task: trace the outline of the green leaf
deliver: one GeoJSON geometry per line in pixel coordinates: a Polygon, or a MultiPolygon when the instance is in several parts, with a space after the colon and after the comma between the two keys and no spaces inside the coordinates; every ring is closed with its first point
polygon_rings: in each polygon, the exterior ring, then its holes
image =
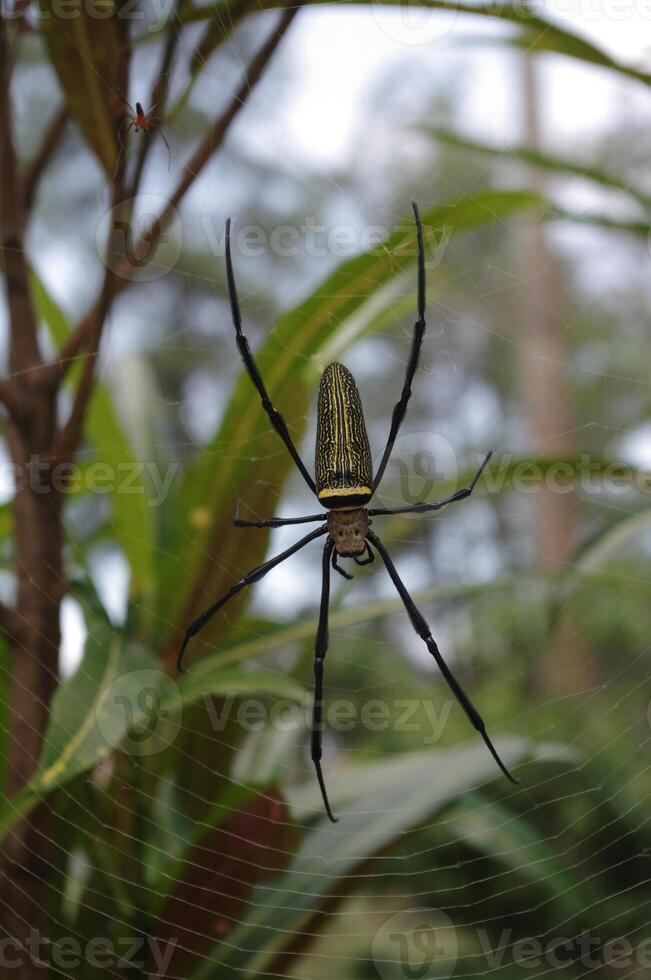
{"type": "Polygon", "coordinates": [[[122,740],[128,728],[129,715],[117,703],[106,697],[106,691],[118,681],[119,692],[132,696],[135,705],[139,688],[138,672],[143,669],[153,673],[157,672],[155,659],[149,654],[125,649],[121,635],[104,628],[95,628],[88,640],[82,663],[73,676],[59,687],[54,697],[42,756],[37,773],[31,781],[32,790],[44,794],[105,759],[122,740]]]}
{"type": "MultiPolygon", "coordinates": [[[[459,2],[452,0],[420,0],[423,7],[448,12],[501,21],[521,28],[521,33],[512,41],[531,51],[545,51],[560,54],[611,70],[647,85],[651,84],[650,74],[618,61],[596,45],[538,13],[528,4],[494,4],[459,2]]],[[[186,22],[193,20],[203,21],[217,10],[224,19],[234,18],[239,21],[248,9],[232,0],[227,4],[222,3],[191,7],[187,13],[186,22]]],[[[268,0],[264,4],[264,10],[283,7],[282,0],[268,0]]],[[[394,0],[376,0],[389,8],[399,6],[394,0]]],[[[351,4],[368,4],[368,0],[347,0],[351,4]]],[[[328,0],[311,0],[312,4],[328,3],[328,0]]]]}
{"type": "Polygon", "coordinates": [[[610,190],[620,191],[632,197],[647,210],[651,209],[651,197],[631,186],[628,180],[605,172],[588,164],[581,163],[533,149],[523,145],[504,147],[475,140],[443,128],[428,128],[424,130],[444,145],[499,159],[506,159],[536,167],[557,174],[576,177],[596,183],[610,190]]]}
{"type": "MultiPolygon", "coordinates": [[[[131,595],[140,601],[152,596],[156,580],[155,561],[155,531],[154,510],[150,503],[150,488],[146,482],[143,463],[151,461],[137,459],[130,439],[114,406],[112,397],[107,388],[97,381],[86,418],[85,433],[96,448],[99,461],[107,466],[110,473],[110,497],[113,514],[111,528],[113,538],[123,550],[131,570],[131,595]]],[[[46,323],[54,341],[58,346],[68,337],[71,327],[67,317],[48,292],[39,277],[32,271],[32,289],[38,314],[46,323]]],[[[81,365],[68,372],[67,384],[74,389],[81,365]]],[[[84,477],[85,481],[89,479],[92,467],[87,467],[84,477]]],[[[142,602],[145,607],[151,607],[151,603],[142,602]]],[[[99,490],[105,495],[98,481],[99,490]]]]}
{"type": "Polygon", "coordinates": [[[526,897],[532,887],[540,890],[553,905],[555,917],[559,920],[579,920],[583,911],[590,903],[591,895],[585,891],[581,878],[570,874],[566,868],[566,853],[556,855],[553,844],[541,837],[540,830],[529,822],[526,817],[486,798],[477,793],[470,793],[461,800],[446,822],[446,830],[452,840],[463,840],[466,845],[508,869],[519,883],[509,887],[510,895],[526,897]]]}
{"type": "MultiPolygon", "coordinates": [[[[166,548],[175,556],[163,572],[167,584],[163,602],[165,621],[185,626],[211,599],[223,593],[233,580],[235,570],[244,571],[262,561],[268,536],[262,531],[248,532],[232,527],[234,500],[241,498],[250,512],[272,516],[274,501],[290,470],[291,460],[271,426],[245,372],[241,371],[217,437],[184,477],[175,513],[186,516],[175,523],[176,539],[166,548]]],[[[414,223],[408,218],[404,226],[393,233],[381,247],[344,263],[304,301],[280,319],[255,355],[273,402],[283,414],[298,445],[305,429],[311,393],[317,370],[323,367],[323,352],[335,348],[340,351],[371,323],[379,323],[376,301],[380,291],[388,288],[416,264],[414,223]]],[[[485,191],[440,205],[422,215],[428,250],[438,249],[443,231],[448,238],[542,203],[538,196],[525,192],[485,191]]],[[[218,615],[205,630],[202,638],[215,642],[223,636],[228,620],[218,615]]],[[[236,599],[229,619],[235,619],[236,599]]]]}
{"type": "Polygon", "coordinates": [[[611,70],[647,85],[651,84],[651,75],[616,60],[602,49],[588,40],[560,26],[553,21],[539,14],[534,13],[531,6],[524,4],[489,5],[453,2],[453,0],[423,0],[424,6],[472,15],[477,15],[509,22],[520,26],[522,30],[521,34],[517,35],[515,41],[528,51],[539,51],[556,53],[611,70]]]}
{"type": "Polygon", "coordinates": [[[0,839],[20,816],[29,812],[42,797],[98,764],[117,749],[148,755],[165,749],[176,738],[182,723],[182,709],[206,693],[239,697],[247,695],[268,696],[303,703],[308,702],[305,690],[290,678],[263,671],[203,670],[187,676],[177,683],[161,669],[155,658],[138,647],[127,646],[119,633],[96,621],[89,637],[83,661],[74,675],[59,687],[54,697],[42,756],[37,770],[24,790],[0,809],[0,839]]]}
{"type": "Polygon", "coordinates": [[[590,542],[579,551],[573,564],[582,572],[592,572],[602,567],[615,557],[619,551],[632,543],[639,544],[643,536],[651,530],[651,509],[647,508],[641,511],[624,517],[615,523],[609,526],[592,538],[590,542]]]}
{"type": "MultiPolygon", "coordinates": [[[[404,808],[427,806],[432,797],[432,786],[436,785],[435,801],[439,803],[447,799],[449,777],[452,796],[456,793],[457,780],[461,776],[465,793],[468,787],[499,776],[499,770],[491,768],[494,764],[482,743],[470,741],[467,746],[451,749],[435,749],[425,752],[406,753],[387,758],[377,763],[362,762],[343,766],[336,771],[328,774],[328,793],[333,808],[346,823],[357,816],[390,811],[394,806],[398,812],[404,808]],[[364,812],[356,815],[355,808],[361,806],[364,812]],[[424,785],[419,787],[419,775],[424,785]],[[387,796],[387,786],[393,787],[387,796]]],[[[298,787],[289,787],[285,794],[291,810],[296,819],[305,822],[322,816],[322,801],[318,784],[311,780],[298,787]]],[[[496,750],[509,769],[529,758],[534,749],[525,739],[501,737],[495,740],[496,750]]]]}
{"type": "Polygon", "coordinates": [[[522,49],[528,53],[537,52],[559,54],[584,61],[597,66],[606,68],[641,82],[646,85],[651,84],[651,75],[648,73],[616,60],[610,56],[602,49],[583,38],[566,30],[562,30],[555,25],[548,34],[541,23],[542,18],[533,18],[533,29],[527,24],[521,34],[509,37],[487,39],[488,43],[505,44],[522,49]]]}
{"type": "Polygon", "coordinates": [[[42,14],[40,22],[52,64],[60,82],[68,108],[79,124],[84,138],[96,156],[109,179],[113,177],[118,157],[117,127],[124,115],[120,100],[125,95],[127,87],[128,50],[126,37],[120,28],[113,0],[85,0],[76,5],[72,16],[65,16],[56,0],[40,0],[42,14]]]}
{"type": "MultiPolygon", "coordinates": [[[[294,861],[285,874],[269,887],[259,887],[254,894],[245,919],[229,932],[193,976],[193,980],[208,980],[218,972],[220,980],[253,978],[274,970],[274,961],[301,936],[310,935],[309,926],[315,915],[327,905],[330,912],[346,895],[356,870],[398,841],[406,833],[445,811],[467,792],[495,776],[494,765],[482,744],[464,748],[403,755],[370,765],[354,765],[328,778],[334,807],[339,806],[340,822],[334,826],[323,816],[306,833],[294,861]]],[[[305,820],[321,812],[320,795],[313,786],[290,793],[289,801],[295,813],[305,820]]],[[[530,758],[535,750],[527,740],[498,740],[496,747],[510,768],[530,758]]]]}
{"type": "MultiPolygon", "coordinates": [[[[243,696],[250,695],[266,695],[276,698],[304,704],[310,703],[309,694],[302,685],[282,674],[276,674],[260,670],[224,670],[218,662],[213,661],[209,664],[204,662],[185,675],[177,685],[182,704],[190,704],[207,694],[243,696]]],[[[169,706],[164,699],[160,705],[164,708],[169,706]]],[[[173,699],[170,699],[169,707],[173,706],[173,699]]]]}
{"type": "Polygon", "coordinates": [[[585,224],[614,231],[621,231],[641,237],[647,238],[651,230],[651,224],[647,221],[630,221],[614,218],[608,215],[592,212],[577,212],[551,205],[544,216],[548,220],[558,220],[581,224],[585,224]]]}

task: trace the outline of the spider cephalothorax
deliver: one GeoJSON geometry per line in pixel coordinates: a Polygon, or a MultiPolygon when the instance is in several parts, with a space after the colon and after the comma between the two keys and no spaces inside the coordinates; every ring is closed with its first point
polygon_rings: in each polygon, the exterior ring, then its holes
{"type": "Polygon", "coordinates": [[[317,522],[321,525],[293,545],[248,573],[188,627],[178,658],[178,669],[183,670],[182,659],[188,643],[229,599],[314,540],[327,535],[322,556],[322,588],[314,657],[315,689],[311,734],[311,753],[328,818],[335,821],[328,799],[321,766],[323,706],[323,667],[328,645],[328,615],[331,567],[348,579],[353,577],[337,563],[337,557],[352,558],[358,565],[368,564],[374,560],[373,548],[378,552],[400,596],[414,628],[425,643],[453,693],[500,768],[511,781],[516,782],[505,767],[486,732],[482,719],[443,659],[426,621],[409,594],[383,543],[370,527],[372,516],[431,512],[470,496],[492,454],[487,455],[468,486],[437,502],[424,502],[395,509],[365,509],[382,478],[407,407],[425,330],[425,266],[422,230],[417,207],[414,203],[418,248],[418,313],[401,396],[394,408],[388,437],[375,477],[359,393],[352,374],[341,363],[330,364],[323,373],[319,389],[315,468],[316,481],[311,477],[295,446],[282,415],[273,407],[243,331],[233,272],[230,245],[230,218],[226,225],[226,267],[236,341],[245,366],[261,398],[263,408],[286,446],[309,488],[328,512],[296,518],[276,518],[254,521],[241,519],[236,511],[235,524],[240,527],[272,527],[317,522]]]}
{"type": "Polygon", "coordinates": [[[369,526],[369,519],[364,508],[331,510],[327,516],[327,524],[330,537],[333,541],[337,554],[342,557],[351,557],[358,556],[365,552],[367,547],[367,537],[369,526]]]}

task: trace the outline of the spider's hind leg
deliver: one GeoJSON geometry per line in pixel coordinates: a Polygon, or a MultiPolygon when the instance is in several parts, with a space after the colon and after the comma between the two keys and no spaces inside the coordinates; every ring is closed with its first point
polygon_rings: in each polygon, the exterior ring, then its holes
{"type": "Polygon", "coordinates": [[[253,569],[237,582],[222,596],[195,619],[186,630],[177,660],[177,670],[182,673],[187,672],[183,665],[183,660],[186,649],[190,640],[200,632],[203,628],[226,603],[244,588],[253,584],[265,576],[268,572],[300,550],[311,541],[327,533],[327,525],[323,525],[305,536],[284,551],[253,569]]]}
{"type": "Polygon", "coordinates": [[[335,555],[333,540],[329,537],[324,546],[322,565],[322,587],[319,620],[315,644],[314,663],[315,682],[311,737],[311,757],[313,762],[327,815],[331,822],[336,823],[337,819],[333,814],[329,801],[321,766],[322,750],[323,706],[323,667],[328,645],[328,616],[330,585],[330,552],[335,555]]]}
{"type": "Polygon", "coordinates": [[[396,569],[390,556],[377,535],[369,530],[369,537],[380,555],[402,601],[415,631],[425,643],[451,690],[473,726],[477,730],[501,771],[514,784],[518,783],[505,766],[486,731],[485,725],[479,713],[461,687],[444,660],[431,634],[430,627],[410,596],[396,569]]]}

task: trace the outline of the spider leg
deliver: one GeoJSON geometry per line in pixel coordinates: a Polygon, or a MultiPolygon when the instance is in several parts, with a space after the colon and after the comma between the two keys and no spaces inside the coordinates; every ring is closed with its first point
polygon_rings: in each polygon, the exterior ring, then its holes
{"type": "Polygon", "coordinates": [[[314,765],[326,812],[331,822],[336,823],[338,819],[332,814],[321,766],[322,750],[323,702],[323,667],[328,645],[328,616],[330,585],[330,558],[334,545],[332,538],[328,538],[324,547],[322,565],[322,587],[319,619],[315,644],[314,663],[315,685],[311,737],[311,757],[314,765]]]}
{"type": "Polygon", "coordinates": [[[338,556],[336,550],[333,550],[332,555],[332,565],[333,569],[337,571],[341,575],[348,580],[352,580],[354,576],[346,571],[344,568],[339,565],[338,560],[338,556]]]}
{"type": "Polygon", "coordinates": [[[116,130],[118,139],[119,146],[113,177],[117,176],[118,169],[126,151],[125,140],[134,124],[132,120],[127,120],[125,126],[125,121],[118,125],[116,130]],[[124,127],[124,138],[122,131],[124,127]]]}
{"type": "Polygon", "coordinates": [[[306,516],[295,518],[275,518],[257,521],[251,521],[246,519],[240,518],[240,501],[236,501],[236,510],[233,524],[237,527],[255,527],[259,528],[270,527],[277,527],[322,521],[324,516],[323,514],[306,516]]]}
{"type": "Polygon", "coordinates": [[[327,533],[327,524],[311,532],[289,548],[253,569],[237,582],[221,597],[191,623],[186,630],[183,642],[177,658],[177,670],[182,673],[188,672],[182,665],[182,660],[188,643],[226,603],[244,588],[256,582],[262,578],[272,569],[297,552],[314,539],[327,533]]]}
{"type": "Polygon", "coordinates": [[[148,119],[152,126],[155,126],[168,152],[168,170],[171,168],[172,154],[171,148],[163,130],[161,117],[156,116],[148,119]]]}
{"type": "Polygon", "coordinates": [[[465,499],[471,495],[492,455],[492,450],[486,456],[481,464],[469,486],[458,491],[448,497],[433,503],[419,503],[402,508],[390,509],[372,509],[367,512],[370,516],[403,514],[408,513],[421,513],[438,510],[451,503],[465,499]]]}
{"type": "Polygon", "coordinates": [[[357,556],[354,556],[354,560],[357,565],[362,566],[368,565],[375,561],[375,556],[372,550],[368,541],[366,543],[366,548],[367,558],[361,559],[357,556]]]}
{"type": "Polygon", "coordinates": [[[500,769],[511,782],[517,784],[518,782],[509,772],[501,760],[485,729],[485,725],[480,715],[457,681],[444,660],[431,634],[430,628],[413,601],[399,575],[386,549],[376,534],[369,530],[368,536],[377,549],[398,592],[415,630],[424,641],[453,693],[473,725],[480,734],[500,769]]]}
{"type": "Polygon", "coordinates": [[[120,146],[121,150],[125,150],[125,145],[124,141],[135,124],[130,118],[129,120],[123,121],[121,125],[117,127],[117,131],[118,139],[120,146]],[[122,130],[124,130],[124,140],[123,135],[122,130]]]}
{"type": "Polygon", "coordinates": [[[391,425],[387,443],[373,483],[373,491],[377,488],[382,478],[390,457],[398,432],[406,413],[407,406],[411,395],[411,384],[417,368],[424,333],[426,325],[424,317],[426,300],[425,287],[425,263],[422,228],[417,202],[412,202],[416,225],[418,246],[418,318],[414,326],[412,345],[401,395],[393,410],[391,425]]]}
{"type": "Polygon", "coordinates": [[[259,371],[249,347],[248,341],[242,330],[241,318],[234,277],[231,253],[230,238],[231,218],[226,221],[226,265],[232,317],[236,332],[236,340],[238,348],[246,369],[261,398],[262,405],[272,424],[285,444],[295,463],[312,492],[316,493],[315,483],[303,463],[290,435],[284,419],[272,404],[259,371]]]}

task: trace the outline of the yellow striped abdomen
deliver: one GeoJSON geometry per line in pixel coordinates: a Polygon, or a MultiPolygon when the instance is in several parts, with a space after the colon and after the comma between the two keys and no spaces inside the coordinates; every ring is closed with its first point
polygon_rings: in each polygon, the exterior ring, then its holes
{"type": "Polygon", "coordinates": [[[358,506],[371,499],[373,476],[370,450],[359,392],[351,372],[339,363],[333,363],[326,368],[322,376],[319,389],[315,465],[317,497],[325,507],[358,506]]]}

